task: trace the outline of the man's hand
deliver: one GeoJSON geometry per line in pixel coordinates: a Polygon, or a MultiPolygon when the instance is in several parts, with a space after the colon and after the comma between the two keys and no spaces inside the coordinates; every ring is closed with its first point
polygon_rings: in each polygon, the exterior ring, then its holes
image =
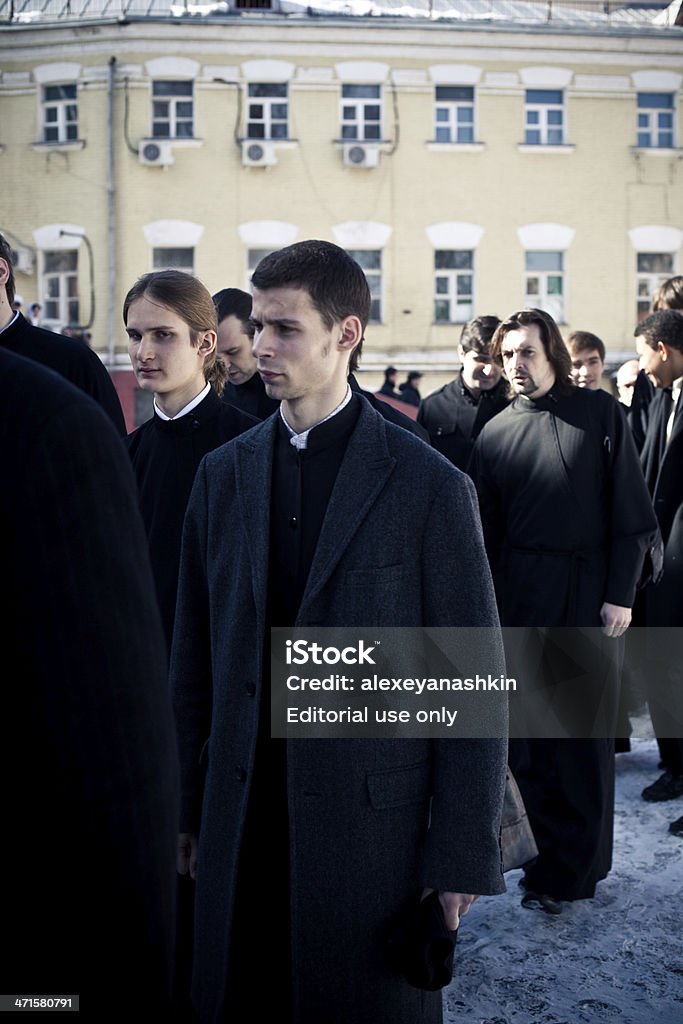
{"type": "MultiPolygon", "coordinates": [[[[454,931],[459,927],[460,917],[468,912],[472,904],[478,899],[478,895],[456,893],[444,891],[439,891],[439,901],[442,907],[446,924],[449,930],[454,931]]],[[[428,888],[423,891],[422,900],[434,890],[428,888]]]]}
{"type": "Polygon", "coordinates": [[[631,621],[632,613],[630,608],[619,606],[605,602],[602,606],[600,614],[602,623],[602,632],[609,637],[618,637],[624,634],[631,621]]]}
{"type": "Polygon", "coordinates": [[[179,874],[185,875],[189,872],[192,879],[196,881],[196,876],[198,845],[198,838],[193,834],[184,833],[178,835],[176,867],[179,874]]]}

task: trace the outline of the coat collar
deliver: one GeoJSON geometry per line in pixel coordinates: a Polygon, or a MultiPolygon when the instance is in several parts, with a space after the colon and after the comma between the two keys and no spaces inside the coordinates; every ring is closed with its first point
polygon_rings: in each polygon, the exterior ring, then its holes
{"type": "MultiPolygon", "coordinates": [[[[361,412],[348,443],[333,490],[324,520],[298,617],[305,622],[305,609],[326,583],[392,472],[397,460],[389,452],[384,418],[361,396],[361,412]]],[[[237,495],[252,566],[252,586],[257,609],[265,609],[267,602],[272,464],[278,412],[235,441],[236,479],[237,495]]]]}

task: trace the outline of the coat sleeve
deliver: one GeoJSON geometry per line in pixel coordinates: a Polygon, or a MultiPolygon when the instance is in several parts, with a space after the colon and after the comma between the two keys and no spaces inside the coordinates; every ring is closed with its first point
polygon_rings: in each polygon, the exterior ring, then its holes
{"type": "MultiPolygon", "coordinates": [[[[507,757],[507,699],[502,692],[486,705],[493,717],[487,722],[489,738],[437,739],[433,741],[433,792],[430,825],[426,838],[420,876],[421,884],[442,890],[491,895],[505,891],[499,839],[507,757]]],[[[470,478],[455,470],[435,499],[424,543],[424,623],[430,626],[471,627],[458,630],[458,645],[472,643],[463,657],[478,658],[484,636],[486,670],[505,675],[505,658],[490,570],[487,562],[475,490],[470,478]]]]}
{"type": "Polygon", "coordinates": [[[206,573],[207,523],[208,488],[205,457],[198,468],[185,516],[181,552],[177,603],[170,663],[169,684],[176,718],[180,771],[180,831],[198,834],[201,814],[202,780],[202,755],[209,736],[212,702],[211,648],[208,584],[206,573]]]}
{"type": "Polygon", "coordinates": [[[629,428],[620,414],[615,400],[607,396],[609,404],[609,423],[603,443],[608,446],[607,463],[609,483],[610,517],[608,571],[605,601],[624,607],[632,607],[646,552],[656,537],[657,521],[640,464],[636,447],[629,428]]]}

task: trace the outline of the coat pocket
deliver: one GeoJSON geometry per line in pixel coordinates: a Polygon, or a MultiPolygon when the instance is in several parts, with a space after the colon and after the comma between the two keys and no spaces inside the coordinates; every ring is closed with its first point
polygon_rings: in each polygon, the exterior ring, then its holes
{"type": "Polygon", "coordinates": [[[424,762],[396,769],[367,773],[367,784],[370,803],[374,809],[386,809],[429,800],[431,793],[431,762],[424,762]]]}

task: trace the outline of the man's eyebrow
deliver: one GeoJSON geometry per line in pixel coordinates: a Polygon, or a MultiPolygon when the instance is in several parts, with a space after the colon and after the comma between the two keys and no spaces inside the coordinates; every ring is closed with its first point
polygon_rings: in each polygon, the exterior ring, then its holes
{"type": "Polygon", "coordinates": [[[255,326],[259,324],[267,324],[289,326],[300,326],[300,321],[294,318],[282,317],[275,316],[269,317],[268,316],[258,317],[252,315],[249,322],[255,326]]]}

